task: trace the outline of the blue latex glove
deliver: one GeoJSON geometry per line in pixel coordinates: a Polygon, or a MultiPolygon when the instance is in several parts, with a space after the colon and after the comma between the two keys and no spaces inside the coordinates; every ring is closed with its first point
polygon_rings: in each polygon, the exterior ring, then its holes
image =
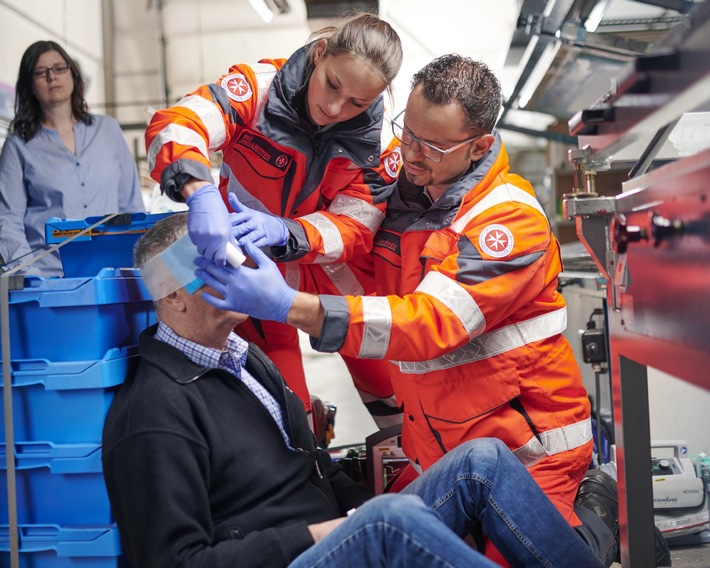
{"type": "Polygon", "coordinates": [[[203,291],[202,296],[205,301],[220,309],[244,313],[259,319],[272,320],[284,323],[298,292],[287,285],[275,263],[255,245],[247,241],[244,245],[245,251],[256,262],[257,268],[242,266],[235,268],[229,266],[221,267],[201,257],[196,258],[194,262],[198,267],[195,274],[217,292],[224,300],[203,291]]]}
{"type": "Polygon", "coordinates": [[[249,241],[258,247],[273,246],[281,246],[287,243],[289,236],[289,231],[281,218],[273,215],[254,210],[242,204],[234,193],[229,193],[229,201],[235,212],[231,216],[233,235],[241,245],[249,241]]]}
{"type": "Polygon", "coordinates": [[[235,242],[231,234],[232,230],[229,214],[218,189],[214,185],[210,184],[200,188],[185,200],[189,208],[187,224],[190,238],[197,248],[200,254],[221,266],[226,265],[226,247],[228,242],[235,242]]]}

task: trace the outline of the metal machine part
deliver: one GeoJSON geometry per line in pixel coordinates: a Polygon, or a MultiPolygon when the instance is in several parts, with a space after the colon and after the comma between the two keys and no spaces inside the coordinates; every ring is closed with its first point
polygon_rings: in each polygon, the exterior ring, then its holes
{"type": "Polygon", "coordinates": [[[710,311],[710,192],[707,181],[710,177],[710,150],[701,151],[646,173],[660,132],[687,112],[707,107],[710,100],[710,51],[706,38],[710,36],[710,3],[701,3],[649,56],[639,57],[617,79],[612,89],[595,108],[580,112],[570,123],[572,134],[578,135],[580,151],[571,157],[579,169],[596,170],[607,167],[617,152],[647,138],[652,141],[632,172],[639,175],[622,184],[622,193],[615,197],[589,197],[579,190],[565,196],[564,215],[576,220],[578,235],[608,283],[609,364],[611,369],[619,495],[621,558],[624,568],[654,566],[653,541],[653,483],[647,465],[651,462],[647,375],[648,365],[710,391],[710,311]]]}
{"type": "Polygon", "coordinates": [[[578,233],[608,281],[610,363],[614,404],[615,435],[619,473],[622,565],[642,567],[652,565],[653,559],[644,543],[651,542],[653,514],[651,478],[639,465],[650,461],[649,447],[650,439],[646,366],[651,366],[710,390],[710,302],[707,298],[710,281],[710,203],[706,181],[710,176],[710,150],[665,166],[624,184],[624,192],[615,198],[591,198],[567,202],[567,211],[584,212],[577,216],[578,233]]]}
{"type": "Polygon", "coordinates": [[[604,363],[607,361],[606,341],[606,330],[600,329],[589,328],[582,333],[582,347],[584,355],[584,362],[593,364],[604,363]]]}

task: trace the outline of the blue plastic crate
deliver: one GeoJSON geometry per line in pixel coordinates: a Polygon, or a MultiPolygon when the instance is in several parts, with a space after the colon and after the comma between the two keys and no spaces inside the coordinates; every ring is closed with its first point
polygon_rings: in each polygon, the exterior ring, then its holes
{"type": "MultiPolygon", "coordinates": [[[[113,517],[102,473],[100,444],[77,444],[27,443],[16,445],[15,460],[18,524],[98,525],[113,523],[113,517]]],[[[8,523],[7,476],[7,465],[4,443],[0,448],[0,488],[0,525],[8,523]]]]}
{"type": "MultiPolygon", "coordinates": [[[[138,349],[136,345],[128,348],[111,349],[102,360],[53,363],[45,359],[19,360],[12,361],[12,388],[14,439],[18,443],[41,441],[49,441],[62,444],[71,443],[101,443],[102,431],[105,419],[118,387],[138,361],[138,349]]],[[[5,439],[4,408],[0,408],[0,442],[5,439]]],[[[4,393],[0,383],[0,393],[4,393]]]]}
{"type": "MultiPolygon", "coordinates": [[[[160,220],[174,214],[174,212],[157,214],[135,213],[125,213],[113,218],[107,223],[100,224],[89,232],[59,248],[59,251],[65,277],[73,277],[92,276],[98,273],[100,269],[107,267],[117,268],[133,266],[133,248],[137,240],[151,227],[160,220]]],[[[45,232],[46,242],[51,244],[60,243],[101,220],[103,215],[79,220],[75,220],[52,217],[45,223],[45,232]]]]}
{"type": "MultiPolygon", "coordinates": [[[[122,553],[119,534],[115,525],[83,527],[79,528],[53,525],[19,525],[18,530],[20,568],[127,568],[128,564],[122,553]]],[[[10,553],[9,526],[0,526],[0,566],[10,568],[10,553]]]]}
{"type": "Polygon", "coordinates": [[[116,269],[104,268],[95,277],[69,278],[45,278],[27,275],[24,279],[24,289],[9,291],[9,323],[11,335],[11,359],[46,359],[54,362],[96,360],[103,358],[110,349],[136,345],[141,331],[155,322],[154,308],[148,292],[140,277],[140,272],[135,269],[116,269]]]}

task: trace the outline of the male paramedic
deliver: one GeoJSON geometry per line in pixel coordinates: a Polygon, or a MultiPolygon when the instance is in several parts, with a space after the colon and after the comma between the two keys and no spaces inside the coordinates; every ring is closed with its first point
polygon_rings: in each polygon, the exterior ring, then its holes
{"type": "Polygon", "coordinates": [[[253,247],[247,247],[259,268],[226,269],[199,259],[200,274],[225,300],[208,297],[210,304],[264,318],[279,319],[310,333],[315,349],[366,358],[382,358],[392,361],[392,381],[398,402],[404,405],[402,444],[409,459],[423,472],[454,448],[471,438],[497,437],[508,445],[572,526],[581,525],[573,507],[577,491],[591,460],[592,442],[589,401],[571,347],[562,334],[566,326],[566,304],[557,289],[561,263],[559,246],[530,183],[509,171],[508,157],[499,133],[493,130],[502,104],[499,81],[484,64],[455,54],[436,59],[414,75],[406,108],[393,122],[394,135],[401,141],[402,164],[397,189],[389,201],[386,216],[376,236],[372,255],[378,296],[313,296],[291,293],[269,258],[253,247]]]}
{"type": "Polygon", "coordinates": [[[316,448],[302,403],[286,386],[276,367],[259,349],[238,337],[232,330],[246,315],[214,308],[203,300],[211,293],[195,275],[192,259],[199,253],[187,235],[186,213],[178,213],[155,224],[136,246],[135,261],[155,304],[159,322],[141,334],[139,365],[121,387],[110,409],[103,434],[103,467],[108,493],[128,558],[133,568],[223,567],[298,568],[357,566],[368,568],[491,568],[495,565],[460,538],[480,524],[511,566],[600,567],[595,555],[558,512],[509,449],[497,439],[473,440],[456,448],[406,488],[406,493],[374,497],[365,487],[350,480],[328,454],[316,448]]]}

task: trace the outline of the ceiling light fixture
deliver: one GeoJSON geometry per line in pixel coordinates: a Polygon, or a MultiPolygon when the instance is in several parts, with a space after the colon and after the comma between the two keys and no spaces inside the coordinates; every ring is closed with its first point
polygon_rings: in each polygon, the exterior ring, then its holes
{"type": "Polygon", "coordinates": [[[259,16],[265,23],[270,23],[273,19],[274,13],[270,5],[267,4],[266,0],[249,0],[249,3],[259,16]]]}
{"type": "Polygon", "coordinates": [[[291,9],[288,0],[248,0],[251,6],[265,23],[270,23],[274,17],[290,13],[291,9]]]}
{"type": "Polygon", "coordinates": [[[595,4],[588,16],[584,22],[584,27],[588,33],[594,33],[602,21],[608,9],[611,4],[611,0],[601,0],[595,4]]]}

